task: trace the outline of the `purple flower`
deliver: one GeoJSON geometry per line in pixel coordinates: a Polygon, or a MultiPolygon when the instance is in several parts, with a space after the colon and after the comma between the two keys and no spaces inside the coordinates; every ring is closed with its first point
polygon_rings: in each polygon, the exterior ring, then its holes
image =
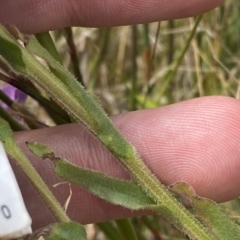
{"type": "MultiPolygon", "coordinates": [[[[24,104],[27,98],[27,95],[23,92],[21,91],[9,84],[5,84],[5,85],[0,87],[0,90],[4,93],[12,100],[15,102],[22,104],[24,104]]],[[[10,111],[9,113],[11,114],[13,118],[14,118],[23,126],[20,128],[24,129],[26,128],[22,125],[24,121],[23,120],[19,115],[14,113],[15,112],[10,111]]],[[[10,109],[8,105],[3,102],[1,104],[2,108],[3,108],[7,111],[11,110],[10,109]]]]}
{"type": "MultiPolygon", "coordinates": [[[[25,94],[25,93],[21,91],[9,84],[7,84],[5,85],[0,88],[8,97],[14,101],[15,101],[21,104],[25,103],[25,102],[27,98],[27,94],[25,94]]],[[[4,106],[6,106],[5,104],[4,106]]]]}

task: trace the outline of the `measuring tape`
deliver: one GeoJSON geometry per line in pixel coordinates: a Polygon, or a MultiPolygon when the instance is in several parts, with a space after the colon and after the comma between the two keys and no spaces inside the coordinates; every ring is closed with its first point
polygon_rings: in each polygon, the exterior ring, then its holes
{"type": "Polygon", "coordinates": [[[32,221],[26,209],[19,187],[12,169],[3,146],[2,142],[0,142],[0,238],[18,238],[28,234],[32,233],[31,225],[32,221]]]}

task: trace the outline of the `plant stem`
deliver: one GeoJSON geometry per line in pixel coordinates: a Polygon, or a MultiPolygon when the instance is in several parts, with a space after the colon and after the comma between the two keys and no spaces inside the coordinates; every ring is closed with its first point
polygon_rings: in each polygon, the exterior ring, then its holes
{"type": "Polygon", "coordinates": [[[137,88],[137,54],[138,50],[137,43],[137,26],[135,25],[133,26],[132,27],[132,78],[131,85],[130,100],[131,104],[130,106],[130,110],[136,110],[137,106],[136,107],[137,100],[136,102],[137,88]]]}
{"type": "Polygon", "coordinates": [[[4,29],[0,28],[0,46],[3,44],[6,49],[0,47],[0,53],[5,57],[6,61],[21,74],[31,77],[34,81],[45,89],[49,94],[52,97],[74,117],[85,125],[127,169],[134,179],[157,205],[155,211],[172,221],[175,225],[192,239],[210,240],[214,238],[202,224],[176,200],[174,196],[156,177],[146,166],[134,148],[121,134],[115,127],[100,106],[98,102],[92,95],[85,91],[81,85],[72,77],[66,74],[66,79],[60,80],[43,66],[30,54],[20,46],[15,43],[14,41],[4,29]],[[8,50],[8,48],[14,48],[14,56],[8,50]]]}
{"type": "Polygon", "coordinates": [[[77,51],[73,38],[72,28],[70,27],[68,27],[64,29],[65,34],[67,43],[70,51],[71,63],[73,64],[73,68],[74,74],[79,82],[84,86],[84,84],[83,80],[82,75],[79,68],[80,67],[79,58],[77,52],[77,51]]]}
{"type": "MultiPolygon", "coordinates": [[[[158,180],[145,165],[141,159],[136,153],[135,150],[116,129],[107,117],[96,104],[95,102],[90,102],[89,96],[84,92],[82,92],[82,101],[79,99],[81,106],[79,106],[79,102],[62,87],[60,82],[52,81],[54,75],[50,76],[44,71],[43,72],[39,65],[35,65],[34,60],[26,57],[26,63],[29,69],[30,69],[34,72],[38,79],[42,80],[37,82],[46,89],[51,89],[51,95],[57,99],[61,99],[61,102],[79,122],[83,122],[94,135],[117,157],[130,173],[136,181],[157,204],[165,206],[167,214],[163,214],[173,222],[176,226],[187,234],[193,239],[201,239],[203,240],[212,239],[207,231],[193,216],[193,215],[184,208],[180,204],[163,184],[161,184],[158,180]]],[[[155,210],[162,214],[162,209],[156,208],[155,210]]]]}
{"type": "Polygon", "coordinates": [[[12,148],[8,150],[8,153],[15,159],[16,159],[17,163],[29,179],[33,184],[40,195],[58,222],[69,222],[70,220],[63,209],[47,186],[43,181],[39,174],[31,164],[24,154],[22,153],[20,149],[16,148],[14,149],[12,148]]]}
{"type": "Polygon", "coordinates": [[[6,152],[15,160],[17,164],[20,168],[25,174],[34,186],[37,191],[40,195],[58,222],[69,222],[70,220],[59,203],[54,196],[42,179],[41,177],[21,150],[16,144],[13,139],[13,135],[11,130],[7,122],[0,118],[0,140],[3,142],[6,152]]]}

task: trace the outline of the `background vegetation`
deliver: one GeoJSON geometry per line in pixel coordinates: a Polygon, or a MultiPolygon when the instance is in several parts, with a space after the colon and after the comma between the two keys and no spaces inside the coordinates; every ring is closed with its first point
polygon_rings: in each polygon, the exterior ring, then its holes
{"type": "MultiPolygon", "coordinates": [[[[225,95],[240,99],[240,61],[239,57],[240,47],[240,20],[239,16],[240,2],[231,0],[226,0],[223,5],[209,13],[205,14],[199,23],[194,37],[188,42],[196,19],[192,18],[140,25],[98,29],[86,28],[67,28],[52,33],[65,66],[72,71],[88,90],[93,92],[98,96],[108,114],[112,115],[138,109],[153,108],[201,96],[214,95],[225,95]]],[[[159,217],[146,216],[138,218],[131,219],[137,235],[139,239],[153,239],[157,240],[164,239],[185,239],[184,236],[163,219],[159,217]]],[[[126,239],[121,234],[121,222],[111,222],[87,226],[88,232],[88,239],[94,240],[106,239],[106,235],[111,240],[121,240],[126,239]]],[[[26,108],[35,118],[36,122],[49,126],[57,125],[43,108],[39,107],[37,102],[29,98],[25,104],[26,108]]],[[[238,199],[225,204],[228,208],[231,215],[237,219],[240,211],[240,201],[238,199]]],[[[26,128],[36,128],[36,126],[29,125],[21,112],[26,128]]],[[[11,108],[7,110],[12,114],[18,114],[18,111],[11,108]]]]}

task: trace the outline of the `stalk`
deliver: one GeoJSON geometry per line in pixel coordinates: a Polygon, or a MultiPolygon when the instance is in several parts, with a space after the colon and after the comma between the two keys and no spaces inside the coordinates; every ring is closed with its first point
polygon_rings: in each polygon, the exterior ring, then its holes
{"type": "MultiPolygon", "coordinates": [[[[120,133],[115,127],[100,106],[96,98],[84,90],[82,86],[72,77],[67,72],[64,79],[58,79],[57,76],[49,71],[36,60],[32,55],[19,45],[17,45],[15,41],[11,36],[4,28],[0,28],[0,47],[1,43],[5,47],[0,49],[0,53],[12,67],[18,73],[28,77],[41,86],[47,91],[49,95],[53,98],[75,118],[79,122],[83,123],[106,147],[122,164],[134,179],[153,200],[156,204],[155,211],[169,219],[177,227],[192,239],[210,240],[215,239],[201,223],[188,211],[180,204],[166,186],[164,186],[146,166],[134,148],[120,133]],[[13,48],[14,54],[9,53],[8,49],[4,48],[13,48]]],[[[53,64],[56,69],[61,73],[62,66],[53,64]]]]}

